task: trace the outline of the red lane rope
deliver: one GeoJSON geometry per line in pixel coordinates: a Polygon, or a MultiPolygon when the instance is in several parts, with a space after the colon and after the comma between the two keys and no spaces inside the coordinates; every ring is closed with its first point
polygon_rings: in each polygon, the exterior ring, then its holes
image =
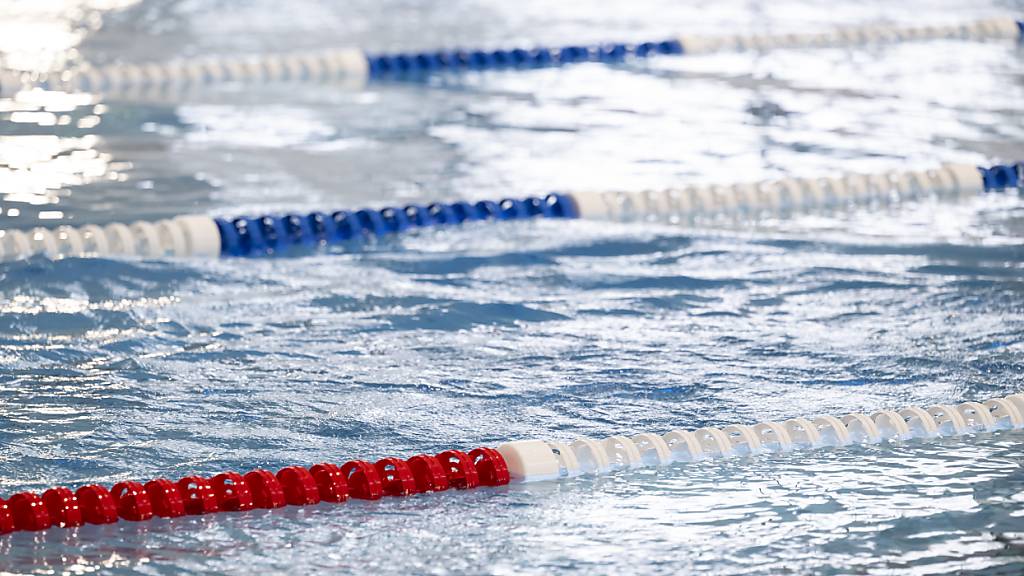
{"type": "Polygon", "coordinates": [[[507,464],[498,451],[483,446],[467,453],[450,449],[434,456],[423,454],[405,460],[389,457],[373,463],[353,459],[340,466],[323,462],[310,467],[288,466],[275,473],[257,468],[243,475],[232,471],[220,473],[208,478],[196,475],[185,476],[176,482],[161,478],[145,482],[120,482],[108,489],[100,485],[83,486],[74,491],[66,487],[50,488],[40,495],[30,492],[22,492],[0,500],[0,535],[16,531],[36,531],[56,527],[75,527],[87,524],[111,524],[120,520],[136,522],[193,515],[310,505],[322,502],[342,503],[350,498],[376,500],[386,496],[407,496],[428,492],[506,485],[510,480],[507,464]]]}

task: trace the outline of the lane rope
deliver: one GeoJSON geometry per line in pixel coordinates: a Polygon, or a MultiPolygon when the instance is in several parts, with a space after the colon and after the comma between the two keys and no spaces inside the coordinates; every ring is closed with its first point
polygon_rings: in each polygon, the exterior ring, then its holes
{"type": "Polygon", "coordinates": [[[534,68],[589,62],[619,63],[631,58],[644,58],[662,55],[693,55],[729,51],[819,48],[944,39],[959,40],[1020,39],[1024,36],[1024,21],[1011,18],[995,18],[954,25],[901,26],[880,24],[845,27],[817,33],[719,35],[715,36],[686,35],[654,42],[572,45],[556,48],[541,47],[488,50],[445,50],[374,55],[355,48],[346,48],[303,53],[254,55],[132,64],[84,65],[79,68],[46,74],[0,71],[0,94],[11,94],[34,87],[68,92],[107,93],[126,93],[173,87],[210,85],[226,82],[253,83],[346,81],[358,86],[368,81],[439,73],[534,68]]]}
{"type": "Polygon", "coordinates": [[[880,411],[870,414],[853,413],[840,417],[824,416],[742,425],[613,436],[600,440],[580,437],[572,442],[525,440],[503,443],[495,449],[483,447],[466,452],[447,450],[434,456],[422,454],[406,459],[388,457],[373,463],[356,459],[343,464],[321,463],[310,467],[288,466],[274,473],[259,468],[243,474],[230,471],[211,476],[189,475],[176,481],[160,478],[143,483],[124,480],[109,488],[95,483],[77,488],[55,487],[39,493],[21,492],[0,500],[0,534],[130,521],[140,522],[164,518],[343,502],[351,498],[369,500],[459,489],[565,479],[587,474],[601,475],[621,470],[775,452],[922,439],[1024,428],[1024,394],[1019,393],[986,401],[880,411]]]}
{"type": "Polygon", "coordinates": [[[890,442],[1024,428],[1024,394],[1019,393],[982,402],[965,402],[958,405],[935,405],[924,408],[913,406],[898,410],[883,410],[870,414],[853,413],[838,417],[826,415],[806,418],[794,418],[781,422],[764,422],[751,425],[734,424],[720,428],[708,427],[692,430],[673,430],[663,434],[641,433],[630,436],[617,435],[602,439],[579,438],[569,443],[559,441],[525,440],[501,444],[496,449],[504,459],[512,482],[529,482],[569,478],[587,474],[605,474],[620,470],[774,452],[890,442]]]}
{"type": "Polygon", "coordinates": [[[1024,163],[979,167],[963,164],[945,164],[938,168],[921,171],[892,171],[874,175],[846,174],[837,178],[788,178],[761,182],[729,185],[691,186],[652,191],[583,191],[570,194],[581,218],[623,221],[644,220],[661,220],[673,222],[687,222],[696,219],[736,216],[754,219],[764,215],[789,215],[824,210],[839,210],[871,205],[883,206],[933,197],[942,200],[964,199],[983,193],[1024,188],[1024,163]]]}
{"type": "Polygon", "coordinates": [[[837,178],[794,178],[725,186],[694,186],[656,191],[552,193],[544,197],[491,201],[412,204],[396,207],[233,218],[213,218],[201,215],[189,215],[155,221],[46,228],[0,230],[0,261],[18,260],[41,254],[53,258],[133,255],[151,258],[166,257],[269,256],[305,252],[329,246],[346,246],[422,228],[456,225],[468,222],[489,222],[551,218],[580,218],[622,221],[652,220],[680,223],[725,217],[755,218],[913,201],[927,198],[950,199],[990,192],[1024,188],[1024,163],[983,168],[950,163],[933,170],[895,172],[873,175],[848,174],[837,178]]]}
{"type": "Polygon", "coordinates": [[[342,503],[350,499],[378,500],[386,496],[402,497],[427,492],[505,485],[511,480],[501,455],[491,448],[481,447],[468,452],[448,450],[434,456],[422,454],[407,459],[385,458],[372,464],[361,460],[353,460],[340,465],[321,463],[310,467],[288,466],[274,473],[259,468],[243,474],[230,471],[207,477],[192,474],[176,481],[160,478],[143,483],[131,481],[120,482],[109,488],[96,484],[82,486],[73,491],[65,486],[52,488],[40,493],[22,492],[0,500],[0,534],[18,531],[38,531],[53,527],[72,528],[90,524],[111,524],[122,520],[135,522],[194,515],[312,505],[322,502],[342,503]]]}

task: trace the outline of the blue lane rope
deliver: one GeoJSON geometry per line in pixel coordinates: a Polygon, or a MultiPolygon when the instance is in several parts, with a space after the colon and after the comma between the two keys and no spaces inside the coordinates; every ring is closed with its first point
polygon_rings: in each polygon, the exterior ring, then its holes
{"type": "Polygon", "coordinates": [[[371,79],[422,75],[440,72],[482,71],[521,68],[536,68],[586,62],[619,63],[630,57],[644,58],[657,55],[680,55],[685,52],[680,40],[671,39],[658,42],[648,42],[633,44],[619,43],[592,45],[576,45],[557,48],[510,49],[487,51],[439,51],[377,55],[367,55],[369,66],[368,74],[371,79]]]}
{"type": "Polygon", "coordinates": [[[461,224],[465,222],[519,220],[538,218],[577,218],[579,214],[571,197],[560,194],[550,194],[542,198],[506,199],[496,202],[490,201],[419,204],[352,211],[343,210],[327,213],[318,211],[307,214],[266,215],[257,217],[214,218],[221,238],[221,255],[226,256],[260,256],[284,252],[294,248],[312,248],[382,237],[411,229],[461,224]]]}
{"type": "Polygon", "coordinates": [[[522,199],[442,202],[367,209],[218,219],[203,215],[184,215],[164,220],[46,228],[0,230],[0,262],[44,254],[54,257],[123,255],[162,256],[266,256],[360,242],[421,228],[456,225],[466,222],[526,220],[536,218],[578,218],[598,220],[692,222],[696,219],[734,214],[780,214],[931,197],[941,198],[1007,191],[1024,192],[1024,162],[981,167],[964,164],[944,164],[937,169],[876,174],[846,174],[836,178],[786,178],[757,183],[739,183],[723,186],[688,186],[676,189],[636,191],[576,191],[522,199]]]}
{"type": "MultiPolygon", "coordinates": [[[[307,214],[267,215],[255,217],[214,218],[221,238],[221,255],[226,256],[256,256],[277,254],[296,248],[312,249],[318,246],[334,245],[397,234],[410,229],[454,225],[475,221],[525,220],[538,217],[549,218],[579,218],[580,212],[570,194],[550,194],[543,198],[507,199],[496,202],[491,201],[420,204],[350,211],[314,212],[307,214]]],[[[978,167],[985,192],[992,192],[1018,188],[1024,181],[1024,163],[978,167]]]]}
{"type": "Polygon", "coordinates": [[[652,42],[628,43],[576,44],[560,47],[519,48],[488,50],[478,49],[450,49],[382,54],[369,53],[354,47],[299,53],[223,56],[136,64],[116,63],[95,66],[87,64],[74,69],[48,73],[35,73],[0,69],[0,94],[15,94],[18,90],[36,87],[52,90],[98,92],[130,96],[156,95],[186,87],[206,86],[222,82],[342,82],[352,88],[363,87],[365,82],[404,78],[417,79],[441,72],[529,69],[589,62],[614,63],[663,55],[695,55],[726,51],[822,48],[933,39],[961,40],[1024,39],[1024,21],[1009,16],[952,25],[924,25],[907,27],[881,24],[869,24],[811,33],[767,34],[684,35],[652,42]]]}
{"type": "MultiPolygon", "coordinates": [[[[999,191],[1016,188],[1024,188],[1024,162],[1008,165],[997,165],[990,167],[977,167],[983,179],[983,185],[986,192],[995,191],[999,191]]],[[[1022,23],[1022,30],[1024,30],[1024,23],[1022,23]]]]}

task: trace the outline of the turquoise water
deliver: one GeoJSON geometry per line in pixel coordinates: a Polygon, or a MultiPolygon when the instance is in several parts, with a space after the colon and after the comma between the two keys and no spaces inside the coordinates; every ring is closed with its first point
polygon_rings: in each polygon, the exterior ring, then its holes
{"type": "MultiPolygon", "coordinates": [[[[348,252],[269,260],[34,260],[0,264],[0,494],[70,485],[430,452],[525,438],[568,439],[988,398],[1024,389],[1024,203],[1013,194],[945,204],[929,203],[712,228],[547,221],[426,231],[348,252]]],[[[939,162],[1024,161],[1024,63],[1013,43],[930,42],[867,48],[748,53],[445,78],[419,84],[383,84],[356,91],[336,85],[236,86],[140,99],[38,93],[0,101],[0,227],[100,223],[192,213],[235,215],[456,198],[491,198],[578,189],[629,189],[930,167],[939,162]]],[[[0,571],[13,573],[365,572],[392,573],[1020,573],[1024,568],[1024,435],[1019,431],[622,472],[603,478],[439,495],[0,536],[0,571]]],[[[141,61],[354,44],[372,50],[658,39],[677,32],[791,31],[877,21],[941,23],[1024,12],[1022,3],[871,3],[843,8],[824,2],[741,3],[445,3],[300,1],[213,3],[124,1],[0,6],[0,47],[8,65],[37,70],[71,61],[141,61]]]]}

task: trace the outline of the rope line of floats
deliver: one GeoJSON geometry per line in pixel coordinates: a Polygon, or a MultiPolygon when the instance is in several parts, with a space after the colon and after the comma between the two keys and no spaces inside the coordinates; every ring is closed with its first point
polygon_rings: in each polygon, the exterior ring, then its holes
{"type": "Polygon", "coordinates": [[[448,450],[435,455],[420,454],[406,459],[388,457],[374,463],[354,459],[339,465],[325,462],[308,467],[290,465],[274,473],[260,468],[241,474],[230,470],[209,477],[193,474],[174,481],[164,478],[142,482],[122,481],[109,488],[95,483],[73,489],[59,486],[38,493],[22,492],[0,500],[0,533],[79,527],[88,524],[109,524],[121,521],[141,522],[165,518],[331,503],[340,504],[352,498],[370,500],[445,491],[504,486],[511,483],[561,480],[587,474],[598,475],[630,469],[800,449],[839,448],[855,444],[874,444],[1024,428],[1024,393],[984,401],[878,411],[872,414],[853,413],[839,417],[827,415],[742,425],[613,436],[604,439],[578,438],[572,441],[521,440],[468,451],[448,450]]]}
{"type": "Polygon", "coordinates": [[[465,223],[577,218],[620,221],[656,221],[687,224],[697,221],[727,218],[750,220],[766,217],[884,205],[928,199],[959,199],[987,192],[1021,189],[1024,184],[1024,163],[979,168],[971,165],[947,164],[931,170],[892,172],[871,175],[848,174],[833,178],[794,178],[729,185],[690,186],[653,191],[586,191],[553,193],[543,197],[509,198],[496,201],[456,201],[375,208],[223,218],[189,215],[155,221],[46,228],[0,230],[0,261],[18,260],[41,254],[53,258],[131,255],[146,257],[253,257],[300,253],[330,246],[350,246],[418,229],[457,225],[465,223]]]}
{"type": "Polygon", "coordinates": [[[360,86],[365,82],[441,73],[525,69],[593,62],[614,63],[657,56],[695,55],[731,51],[763,51],[800,48],[822,48],[946,39],[959,40],[1021,39],[1024,35],[1024,21],[1011,18],[995,18],[959,24],[912,26],[874,24],[846,27],[814,33],[718,35],[714,36],[686,35],[654,41],[630,43],[575,44],[566,46],[501,49],[462,49],[372,54],[356,48],[329,49],[311,52],[217,57],[131,64],[82,65],[76,68],[50,73],[25,73],[12,70],[0,70],[0,95],[35,87],[69,92],[122,93],[231,83],[325,82],[338,80],[360,86]]]}

